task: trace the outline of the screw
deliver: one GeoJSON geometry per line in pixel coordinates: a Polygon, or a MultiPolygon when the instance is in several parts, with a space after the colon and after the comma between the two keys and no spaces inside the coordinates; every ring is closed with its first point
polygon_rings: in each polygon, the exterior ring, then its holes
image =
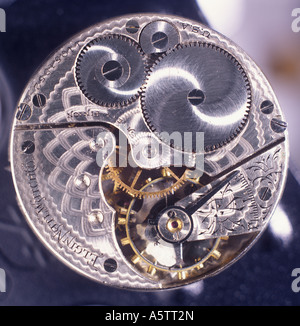
{"type": "Polygon", "coordinates": [[[100,211],[95,211],[91,213],[88,217],[88,219],[90,223],[94,223],[97,222],[102,223],[104,218],[103,213],[100,211]]]}
{"type": "Polygon", "coordinates": [[[89,145],[91,150],[94,152],[96,152],[102,148],[104,147],[105,143],[105,142],[102,138],[98,137],[96,139],[91,141],[89,145]]]}
{"type": "Polygon", "coordinates": [[[45,106],[46,102],[46,97],[42,94],[38,94],[34,95],[33,99],[33,103],[35,107],[41,108],[45,106]]]}
{"type": "Polygon", "coordinates": [[[76,178],[74,182],[75,182],[75,186],[80,190],[85,190],[90,186],[91,182],[90,178],[87,175],[83,174],[76,178]]]}
{"type": "Polygon", "coordinates": [[[266,100],[262,102],[260,108],[262,113],[267,114],[268,114],[272,113],[274,109],[274,105],[271,101],[267,100],[266,100]]]}
{"type": "Polygon", "coordinates": [[[272,192],[270,188],[268,187],[262,187],[258,192],[259,198],[264,201],[268,201],[271,197],[272,196],[272,192]]]}
{"type": "Polygon", "coordinates": [[[281,133],[285,131],[287,127],[287,123],[279,119],[273,118],[271,121],[271,128],[274,132],[279,133],[281,133]]]}
{"type": "Polygon", "coordinates": [[[205,97],[204,92],[198,89],[193,89],[195,90],[190,91],[187,97],[188,100],[192,105],[196,106],[200,104],[204,101],[205,97]]]}
{"type": "Polygon", "coordinates": [[[168,37],[165,33],[161,32],[157,32],[152,35],[152,44],[155,48],[160,49],[161,49],[165,48],[168,44],[168,37]]]}
{"type": "Polygon", "coordinates": [[[103,65],[102,69],[102,73],[105,78],[110,81],[115,81],[119,79],[122,75],[123,71],[123,69],[121,65],[118,61],[112,60],[110,60],[103,65]]]}
{"type": "Polygon", "coordinates": [[[104,264],[104,268],[107,272],[111,273],[115,271],[117,268],[117,263],[114,259],[108,258],[110,259],[105,260],[104,264]]]}
{"type": "Polygon", "coordinates": [[[136,33],[139,29],[139,25],[137,21],[133,20],[131,20],[127,22],[126,27],[127,32],[132,34],[136,33]]]}
{"type": "Polygon", "coordinates": [[[16,118],[17,120],[24,121],[28,120],[31,116],[32,112],[31,108],[28,104],[24,103],[21,103],[18,108],[17,115],[16,113],[16,118]]]}
{"type": "Polygon", "coordinates": [[[34,152],[35,148],[35,146],[33,142],[28,140],[29,141],[24,141],[21,147],[22,151],[26,154],[32,154],[34,152]]]}
{"type": "Polygon", "coordinates": [[[167,214],[169,218],[174,219],[176,216],[177,218],[177,215],[175,211],[171,210],[172,211],[167,212],[167,214]]]}

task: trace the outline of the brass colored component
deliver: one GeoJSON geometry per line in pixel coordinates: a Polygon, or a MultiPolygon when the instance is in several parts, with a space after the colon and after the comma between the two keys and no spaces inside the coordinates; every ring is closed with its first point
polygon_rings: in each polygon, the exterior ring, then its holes
{"type": "Polygon", "coordinates": [[[173,219],[169,219],[167,223],[166,227],[171,233],[175,233],[180,231],[182,229],[183,225],[182,220],[179,218],[175,218],[173,219]]]}
{"type": "Polygon", "coordinates": [[[130,239],[128,238],[122,238],[121,240],[121,244],[124,246],[130,244],[130,239]]]}
{"type": "Polygon", "coordinates": [[[153,191],[149,188],[145,191],[136,188],[137,183],[143,185],[151,183],[152,179],[147,176],[147,170],[132,168],[129,167],[121,169],[122,168],[116,168],[108,164],[107,169],[110,177],[118,188],[127,193],[132,197],[135,198],[160,197],[164,197],[174,192],[178,189],[185,183],[189,176],[189,169],[183,169],[181,175],[177,175],[171,168],[162,168],[158,170],[157,174],[162,175],[166,178],[174,180],[174,183],[164,189],[157,191],[153,191]]]}

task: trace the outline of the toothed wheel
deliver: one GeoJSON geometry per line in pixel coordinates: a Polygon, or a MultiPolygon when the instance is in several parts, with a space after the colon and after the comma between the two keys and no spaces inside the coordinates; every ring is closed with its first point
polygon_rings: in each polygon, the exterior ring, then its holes
{"type": "Polygon", "coordinates": [[[211,151],[221,147],[228,143],[238,135],[246,124],[251,103],[251,96],[250,85],[246,74],[242,67],[235,57],[220,47],[207,43],[194,42],[184,45],[179,45],[164,55],[157,61],[149,72],[142,96],[142,108],[145,119],[150,129],[154,132],[164,141],[164,133],[171,134],[178,131],[182,136],[187,133],[192,133],[192,138],[189,145],[184,147],[185,151],[197,152],[201,150],[197,146],[197,132],[204,132],[204,151],[211,151]]]}
{"type": "Polygon", "coordinates": [[[117,168],[112,166],[108,163],[107,170],[108,174],[110,178],[114,181],[115,185],[123,191],[127,193],[133,198],[164,197],[174,192],[180,188],[187,180],[189,176],[189,170],[185,168],[168,167],[152,170],[147,170],[140,168],[134,168],[129,166],[125,168],[117,168]],[[142,188],[155,178],[161,180],[162,184],[162,189],[158,190],[154,188],[152,189],[151,187],[146,190],[142,188]]]}
{"type": "Polygon", "coordinates": [[[81,51],[77,60],[75,72],[77,83],[84,95],[93,102],[99,105],[110,107],[118,107],[129,104],[139,96],[140,89],[145,79],[145,61],[144,54],[139,45],[134,41],[127,37],[119,35],[107,35],[95,39],[89,42],[81,51]]]}

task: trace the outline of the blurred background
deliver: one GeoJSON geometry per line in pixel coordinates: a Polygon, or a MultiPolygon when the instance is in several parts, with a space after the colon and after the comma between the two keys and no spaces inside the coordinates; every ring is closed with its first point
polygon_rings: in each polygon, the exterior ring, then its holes
{"type": "Polygon", "coordinates": [[[169,1],[147,0],[140,1],[58,0],[0,0],[0,8],[4,8],[6,15],[6,32],[0,32],[0,215],[0,267],[6,271],[7,281],[7,293],[0,293],[0,305],[133,305],[197,305],[300,305],[300,294],[292,290],[292,271],[296,268],[300,268],[300,200],[300,152],[298,143],[300,138],[299,118],[300,88],[300,22],[296,24],[292,13],[295,8],[300,8],[300,0],[201,0],[169,1]],[[41,245],[25,222],[16,203],[7,154],[10,129],[12,118],[18,98],[30,77],[47,56],[72,35],[104,19],[133,12],[153,12],[175,14],[205,23],[230,38],[242,47],[261,68],[274,88],[288,124],[290,148],[290,169],[286,187],[282,200],[265,233],[250,251],[240,260],[221,274],[182,289],[156,293],[134,292],[108,288],[86,279],[64,266],[41,245]]]}

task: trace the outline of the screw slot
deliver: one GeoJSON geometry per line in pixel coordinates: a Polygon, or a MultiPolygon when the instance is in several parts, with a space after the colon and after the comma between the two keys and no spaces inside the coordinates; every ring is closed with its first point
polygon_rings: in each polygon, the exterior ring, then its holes
{"type": "Polygon", "coordinates": [[[190,91],[187,97],[188,101],[193,105],[196,106],[201,104],[205,100],[205,96],[203,92],[204,91],[202,91],[198,89],[193,89],[195,90],[190,91]]]}
{"type": "Polygon", "coordinates": [[[271,128],[274,132],[279,133],[281,133],[285,131],[287,127],[287,123],[286,122],[276,118],[273,118],[271,121],[271,128]]]}
{"type": "Polygon", "coordinates": [[[139,25],[137,21],[133,20],[131,20],[127,22],[126,27],[127,32],[131,34],[135,34],[139,29],[139,25]]]}
{"type": "Polygon", "coordinates": [[[116,271],[117,267],[117,263],[114,259],[108,258],[110,259],[105,260],[104,264],[104,268],[108,273],[112,273],[112,272],[116,271]]]}
{"type": "Polygon", "coordinates": [[[267,114],[268,114],[272,113],[274,109],[274,105],[271,101],[267,100],[266,100],[262,102],[260,108],[262,113],[267,114]]]}
{"type": "Polygon", "coordinates": [[[271,197],[272,196],[272,192],[270,188],[268,187],[263,187],[259,190],[258,194],[260,199],[264,201],[268,201],[271,197]]]}
{"type": "Polygon", "coordinates": [[[33,105],[36,107],[41,108],[45,106],[46,102],[46,97],[42,94],[36,94],[36,96],[35,94],[33,98],[32,102],[33,100],[33,105]]]}
{"type": "Polygon", "coordinates": [[[33,142],[29,140],[28,141],[24,141],[21,147],[22,151],[26,154],[32,154],[34,152],[35,148],[35,146],[33,142]]]}
{"type": "Polygon", "coordinates": [[[17,114],[16,115],[16,119],[20,121],[24,121],[28,120],[31,116],[32,112],[31,107],[29,105],[25,103],[21,103],[18,108],[17,114]]]}
{"type": "Polygon", "coordinates": [[[151,42],[154,47],[158,49],[162,49],[166,47],[168,43],[168,36],[163,32],[157,32],[152,35],[152,39],[151,42]]]}
{"type": "Polygon", "coordinates": [[[105,78],[110,81],[115,81],[119,79],[122,75],[123,73],[123,69],[121,65],[118,61],[112,60],[110,60],[103,65],[102,69],[102,73],[105,78]]]}

